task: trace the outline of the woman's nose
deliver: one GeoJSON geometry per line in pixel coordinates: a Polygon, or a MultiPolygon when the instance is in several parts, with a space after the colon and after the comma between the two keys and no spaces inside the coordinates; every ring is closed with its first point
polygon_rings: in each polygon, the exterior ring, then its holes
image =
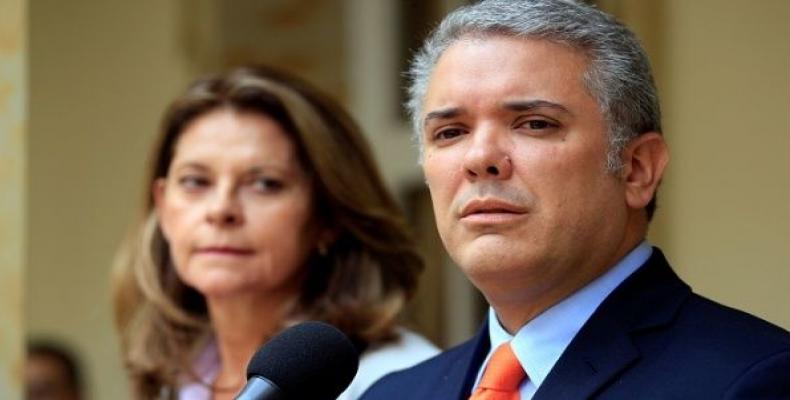
{"type": "Polygon", "coordinates": [[[242,208],[234,188],[230,185],[219,185],[216,190],[211,199],[206,214],[207,221],[212,224],[220,226],[230,226],[237,225],[243,222],[243,217],[242,208]]]}

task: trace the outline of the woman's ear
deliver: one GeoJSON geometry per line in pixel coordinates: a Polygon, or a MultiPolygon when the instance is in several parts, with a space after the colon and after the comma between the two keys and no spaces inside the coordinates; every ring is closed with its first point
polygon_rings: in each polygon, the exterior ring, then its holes
{"type": "Polygon", "coordinates": [[[622,175],[625,186],[625,197],[627,205],[634,209],[644,209],[653,197],[662,178],[669,159],[668,147],[662,135],[655,132],[649,132],[636,137],[627,145],[623,155],[623,168],[622,175]]]}
{"type": "Polygon", "coordinates": [[[337,233],[335,229],[323,228],[318,234],[316,240],[316,248],[318,252],[321,256],[327,256],[329,249],[332,245],[337,239],[337,233]]]}
{"type": "Polygon", "coordinates": [[[162,212],[163,212],[165,192],[166,188],[166,178],[157,178],[152,184],[151,191],[154,208],[154,211],[156,215],[160,229],[167,239],[166,229],[163,223],[162,212]]]}

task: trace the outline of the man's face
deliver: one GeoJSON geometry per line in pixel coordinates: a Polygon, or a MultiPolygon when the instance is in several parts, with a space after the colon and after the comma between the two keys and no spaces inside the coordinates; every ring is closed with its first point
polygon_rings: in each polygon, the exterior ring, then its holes
{"type": "Polygon", "coordinates": [[[568,47],[547,41],[493,36],[484,38],[466,38],[456,42],[442,54],[431,76],[421,116],[424,124],[424,171],[431,194],[440,235],[451,256],[487,297],[507,296],[517,289],[523,295],[531,296],[578,288],[612,264],[621,256],[627,212],[622,181],[606,170],[607,130],[605,119],[597,103],[583,84],[582,77],[587,65],[584,55],[568,47]]]}

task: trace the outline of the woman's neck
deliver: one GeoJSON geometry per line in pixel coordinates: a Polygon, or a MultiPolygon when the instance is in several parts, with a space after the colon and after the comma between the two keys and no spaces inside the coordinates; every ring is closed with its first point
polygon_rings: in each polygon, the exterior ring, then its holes
{"type": "Polygon", "coordinates": [[[292,306],[296,300],[296,296],[240,296],[216,298],[207,298],[207,304],[221,362],[221,368],[214,383],[215,391],[215,400],[226,398],[232,399],[244,386],[246,374],[246,367],[251,357],[257,349],[261,345],[278,331],[292,306]]]}

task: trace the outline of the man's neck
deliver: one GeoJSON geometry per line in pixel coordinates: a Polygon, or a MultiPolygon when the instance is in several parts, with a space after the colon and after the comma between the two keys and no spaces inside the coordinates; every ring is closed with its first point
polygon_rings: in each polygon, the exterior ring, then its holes
{"type": "Polygon", "coordinates": [[[531,291],[526,290],[513,292],[512,296],[497,295],[496,299],[487,297],[489,303],[494,309],[502,325],[509,333],[514,334],[522,327],[548,309],[572,295],[606,273],[644,241],[644,237],[642,236],[637,239],[625,241],[624,245],[607,255],[599,256],[599,260],[592,260],[584,269],[586,274],[577,274],[571,279],[567,279],[561,282],[545,282],[543,287],[533,287],[531,291]]]}

